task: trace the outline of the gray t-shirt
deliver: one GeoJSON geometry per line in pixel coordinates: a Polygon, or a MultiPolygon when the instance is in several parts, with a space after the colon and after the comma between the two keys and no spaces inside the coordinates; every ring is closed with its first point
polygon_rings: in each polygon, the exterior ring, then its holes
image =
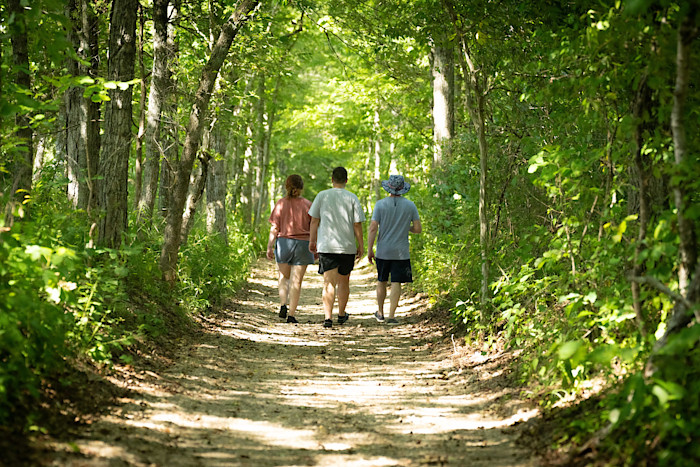
{"type": "Polygon", "coordinates": [[[356,254],[357,248],[354,231],[354,224],[365,221],[365,216],[359,200],[356,195],[342,188],[333,188],[319,192],[308,211],[311,217],[321,219],[317,235],[317,249],[318,253],[356,254]]]}
{"type": "Polygon", "coordinates": [[[389,196],[377,202],[371,220],[378,222],[379,226],[377,241],[376,257],[385,260],[405,260],[410,259],[409,244],[408,236],[411,223],[420,219],[417,208],[413,202],[402,197],[393,197],[389,196]]]}

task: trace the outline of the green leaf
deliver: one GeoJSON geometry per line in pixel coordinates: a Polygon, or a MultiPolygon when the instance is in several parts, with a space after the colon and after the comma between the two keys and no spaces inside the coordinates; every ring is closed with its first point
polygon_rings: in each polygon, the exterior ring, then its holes
{"type": "Polygon", "coordinates": [[[571,358],[579,349],[582,345],[582,342],[579,340],[575,341],[569,341],[564,343],[559,347],[558,351],[558,355],[560,360],[567,360],[571,358]]]}

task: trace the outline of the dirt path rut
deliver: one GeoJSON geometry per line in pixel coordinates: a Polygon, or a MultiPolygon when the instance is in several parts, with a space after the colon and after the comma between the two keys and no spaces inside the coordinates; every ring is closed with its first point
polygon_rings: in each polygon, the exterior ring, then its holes
{"type": "Polygon", "coordinates": [[[307,271],[298,314],[300,324],[287,324],[277,317],[276,268],[271,262],[258,262],[248,289],[228,309],[207,321],[207,330],[198,341],[184,347],[175,363],[159,374],[151,372],[131,381],[132,397],[122,399],[119,406],[81,432],[79,439],[57,445],[47,465],[217,466],[391,466],[438,465],[477,466],[524,466],[536,464],[514,442],[515,434],[510,425],[535,414],[503,380],[507,379],[499,360],[456,347],[442,336],[444,329],[425,320],[425,303],[416,297],[403,300],[397,314],[401,324],[394,326],[377,323],[372,316],[375,310],[373,269],[365,262],[352,273],[348,323],[322,328],[321,279],[313,266],[307,271]]]}

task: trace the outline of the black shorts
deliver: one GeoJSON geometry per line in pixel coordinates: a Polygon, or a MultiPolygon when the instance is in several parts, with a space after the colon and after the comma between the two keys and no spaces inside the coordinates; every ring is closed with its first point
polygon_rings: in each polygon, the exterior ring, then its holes
{"type": "Polygon", "coordinates": [[[406,283],[413,282],[412,277],[412,272],[410,260],[384,260],[375,257],[378,275],[378,282],[387,282],[391,275],[391,282],[406,283]]]}
{"type": "Polygon", "coordinates": [[[355,254],[350,254],[319,253],[319,274],[322,274],[327,271],[330,271],[337,268],[340,275],[348,275],[353,270],[355,261],[355,254]]]}

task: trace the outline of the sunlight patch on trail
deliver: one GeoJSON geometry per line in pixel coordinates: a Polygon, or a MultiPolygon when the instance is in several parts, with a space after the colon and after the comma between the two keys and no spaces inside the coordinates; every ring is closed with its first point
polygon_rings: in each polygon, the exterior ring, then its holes
{"type": "Polygon", "coordinates": [[[299,449],[319,449],[319,443],[315,439],[315,431],[307,429],[293,429],[285,427],[279,424],[266,421],[256,421],[247,419],[198,414],[194,416],[170,412],[159,412],[151,415],[148,420],[140,421],[128,421],[127,423],[133,426],[162,431],[167,429],[169,424],[176,425],[180,427],[202,430],[222,430],[242,434],[256,441],[275,446],[299,449]]]}

